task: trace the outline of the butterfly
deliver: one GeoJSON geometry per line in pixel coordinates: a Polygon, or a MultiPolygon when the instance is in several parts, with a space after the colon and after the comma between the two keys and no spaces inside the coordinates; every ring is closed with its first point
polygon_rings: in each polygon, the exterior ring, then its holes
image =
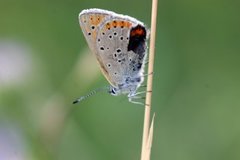
{"type": "MultiPolygon", "coordinates": [[[[130,102],[138,104],[143,104],[134,100],[134,99],[143,98],[141,97],[137,96],[145,92],[137,92],[138,88],[140,87],[144,80],[144,68],[146,61],[147,51],[147,43],[149,32],[145,25],[138,20],[132,17],[125,15],[114,13],[114,12],[101,9],[87,9],[82,11],[79,15],[79,22],[84,36],[90,49],[95,56],[102,72],[105,77],[110,84],[108,91],[111,94],[115,96],[122,94],[126,94],[130,102]]],[[[86,96],[82,96],[72,103],[76,103],[97,92],[101,90],[101,89],[92,92],[86,96]]]]}

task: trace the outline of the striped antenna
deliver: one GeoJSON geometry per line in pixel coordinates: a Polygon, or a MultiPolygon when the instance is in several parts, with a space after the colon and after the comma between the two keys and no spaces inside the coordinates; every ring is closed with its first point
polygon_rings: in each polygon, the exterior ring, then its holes
{"type": "Polygon", "coordinates": [[[84,96],[79,97],[79,98],[74,101],[73,100],[73,104],[79,103],[80,101],[84,100],[89,97],[96,94],[97,93],[105,91],[108,91],[109,94],[109,87],[101,87],[103,88],[99,88],[97,89],[92,91],[86,95],[84,96]]]}

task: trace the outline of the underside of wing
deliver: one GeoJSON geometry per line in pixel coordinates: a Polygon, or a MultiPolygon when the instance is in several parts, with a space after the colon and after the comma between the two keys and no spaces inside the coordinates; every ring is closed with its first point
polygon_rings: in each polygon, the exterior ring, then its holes
{"type": "Polygon", "coordinates": [[[120,17],[115,16],[110,19],[106,19],[105,23],[100,26],[99,31],[97,37],[97,42],[96,46],[98,51],[98,56],[103,66],[108,73],[108,77],[110,77],[110,82],[113,86],[117,87],[125,83],[126,83],[126,79],[136,76],[139,76],[139,73],[142,73],[143,63],[145,58],[146,48],[146,30],[142,23],[130,17],[126,16],[118,16],[120,17]],[[139,34],[143,34],[143,37],[139,36],[139,34]]]}
{"type": "Polygon", "coordinates": [[[100,66],[100,68],[102,72],[109,82],[110,76],[109,78],[108,73],[103,66],[101,60],[98,55],[98,51],[96,47],[97,41],[97,35],[99,31],[99,29],[102,23],[103,23],[112,16],[111,15],[108,11],[107,11],[99,9],[85,9],[87,10],[83,10],[79,15],[79,23],[85,38],[87,42],[89,47],[93,53],[95,55],[100,66]]]}
{"type": "Polygon", "coordinates": [[[96,38],[99,28],[99,27],[110,15],[104,12],[104,10],[96,9],[86,9],[88,10],[83,10],[79,15],[79,20],[80,26],[84,35],[91,50],[94,50],[96,46],[96,38]]]}
{"type": "Polygon", "coordinates": [[[146,48],[146,42],[147,32],[143,23],[131,17],[119,14],[109,11],[98,9],[91,9],[82,11],[79,16],[79,21],[84,35],[90,48],[95,55],[100,66],[101,70],[106,78],[112,86],[117,87],[125,82],[126,78],[134,76],[139,75],[140,71],[142,73],[143,66],[143,62],[145,58],[146,48]]]}

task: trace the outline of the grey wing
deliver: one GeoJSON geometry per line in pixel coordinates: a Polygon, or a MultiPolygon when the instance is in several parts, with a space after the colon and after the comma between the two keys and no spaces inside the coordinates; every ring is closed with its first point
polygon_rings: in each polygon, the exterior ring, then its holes
{"type": "Polygon", "coordinates": [[[127,16],[123,17],[112,18],[103,23],[99,30],[97,37],[97,43],[96,45],[100,59],[108,73],[109,78],[109,82],[114,86],[118,86],[125,83],[126,79],[133,77],[141,76],[143,72],[143,62],[145,58],[145,50],[141,55],[137,53],[133,50],[129,50],[130,35],[131,29],[142,23],[134,19],[129,18],[127,16]]]}
{"type": "Polygon", "coordinates": [[[89,47],[96,57],[97,60],[100,66],[101,71],[108,81],[110,81],[110,79],[109,75],[102,62],[101,57],[99,57],[99,52],[96,46],[97,40],[97,35],[99,31],[99,29],[102,23],[111,17],[111,12],[99,9],[86,9],[88,10],[83,10],[79,15],[79,20],[80,26],[82,30],[89,47]]]}
{"type": "Polygon", "coordinates": [[[79,15],[79,20],[80,26],[90,48],[93,52],[97,52],[95,51],[96,47],[96,39],[100,24],[104,22],[106,19],[110,17],[110,15],[103,10],[95,9],[85,9],[87,10],[83,10],[79,15]]]}

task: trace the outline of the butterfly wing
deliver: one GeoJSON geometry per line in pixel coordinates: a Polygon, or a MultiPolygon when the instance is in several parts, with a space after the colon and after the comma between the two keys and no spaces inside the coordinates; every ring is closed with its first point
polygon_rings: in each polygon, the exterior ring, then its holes
{"type": "Polygon", "coordinates": [[[94,53],[101,67],[102,72],[111,85],[117,87],[125,83],[127,77],[141,76],[143,72],[143,62],[145,58],[146,40],[146,30],[143,23],[131,17],[118,14],[108,11],[97,9],[92,9],[82,14],[80,12],[80,24],[83,31],[84,35],[87,40],[89,46],[94,53]],[[139,40],[139,35],[142,35],[142,40],[140,36],[140,42],[139,40]]]}
{"type": "Polygon", "coordinates": [[[96,46],[96,40],[97,34],[99,31],[99,26],[107,19],[109,19],[110,15],[110,14],[105,12],[104,10],[96,9],[85,9],[87,10],[83,10],[79,15],[79,23],[85,38],[87,42],[89,47],[96,57],[99,64],[102,72],[108,81],[109,81],[110,77],[108,75],[107,71],[104,67],[99,56],[96,46]]]}

